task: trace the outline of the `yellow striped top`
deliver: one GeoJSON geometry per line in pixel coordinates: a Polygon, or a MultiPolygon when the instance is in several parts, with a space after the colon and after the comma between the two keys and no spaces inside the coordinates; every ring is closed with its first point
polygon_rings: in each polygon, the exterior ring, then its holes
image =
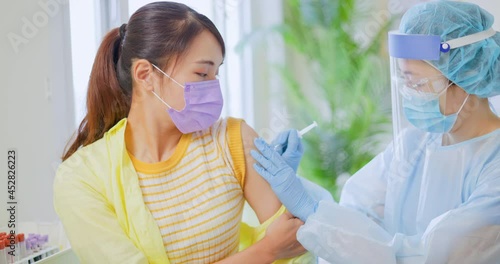
{"type": "Polygon", "coordinates": [[[243,192],[245,164],[241,134],[241,120],[232,118],[218,120],[210,129],[182,136],[172,156],[165,161],[152,164],[139,161],[129,153],[131,159],[139,177],[139,181],[145,203],[155,219],[160,229],[167,255],[171,263],[213,263],[237,252],[239,244],[239,229],[244,201],[243,192]]]}

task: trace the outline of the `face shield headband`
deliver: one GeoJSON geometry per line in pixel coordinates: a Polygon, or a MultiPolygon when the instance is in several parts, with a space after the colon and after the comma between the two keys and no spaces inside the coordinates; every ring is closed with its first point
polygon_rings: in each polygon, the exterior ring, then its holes
{"type": "Polygon", "coordinates": [[[494,36],[496,32],[492,27],[490,29],[470,35],[444,42],[441,42],[441,37],[436,35],[420,35],[402,34],[395,31],[389,32],[389,52],[390,56],[396,58],[432,61],[439,60],[442,53],[447,53],[451,50],[475,43],[494,36]]]}

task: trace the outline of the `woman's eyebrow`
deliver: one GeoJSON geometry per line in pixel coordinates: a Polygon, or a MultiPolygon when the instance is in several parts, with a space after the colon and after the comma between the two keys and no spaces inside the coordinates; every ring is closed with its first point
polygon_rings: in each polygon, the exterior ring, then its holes
{"type": "Polygon", "coordinates": [[[212,61],[210,60],[200,60],[195,63],[200,64],[207,64],[213,66],[216,64],[212,61]]]}
{"type": "MultiPolygon", "coordinates": [[[[215,66],[215,63],[213,61],[209,60],[200,60],[195,63],[200,64],[207,64],[211,66],[215,66]]],[[[221,64],[219,66],[223,64],[223,62],[221,62],[221,64]]]]}

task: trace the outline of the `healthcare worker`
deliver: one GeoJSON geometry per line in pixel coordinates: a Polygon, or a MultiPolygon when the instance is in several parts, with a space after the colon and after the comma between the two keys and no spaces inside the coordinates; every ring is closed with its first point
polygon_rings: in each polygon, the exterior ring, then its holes
{"type": "MultiPolygon", "coordinates": [[[[490,108],[488,98],[500,94],[500,34],[492,29],[493,17],[475,4],[447,1],[434,1],[413,6],[403,17],[398,32],[389,32],[389,50],[391,58],[394,127],[396,136],[387,149],[349,179],[343,189],[339,203],[315,200],[305,191],[294,170],[300,151],[299,143],[287,146],[296,151],[294,160],[281,156],[260,139],[255,141],[260,153],[251,152],[259,164],[255,164],[256,169],[270,184],[277,195],[290,212],[304,221],[305,225],[298,230],[297,237],[304,247],[318,256],[333,263],[500,263],[500,119],[490,108]]],[[[282,144],[296,136],[296,131],[290,131],[277,142],[282,144]]]]}
{"type": "MultiPolygon", "coordinates": [[[[206,17],[182,4],[170,2],[155,2],[142,7],[133,14],[128,23],[112,30],[106,35],[97,53],[90,78],[87,99],[87,113],[57,172],[54,184],[54,205],[74,251],[82,263],[266,263],[303,254],[305,250],[296,240],[296,231],[303,223],[285,210],[267,183],[254,171],[252,159],[248,158],[256,133],[242,121],[234,118],[220,119],[223,100],[217,75],[224,58],[225,49],[222,37],[212,22],[206,17]],[[245,199],[254,210],[261,224],[255,228],[240,224],[245,199]]],[[[311,253],[277,263],[307,263],[314,260],[311,253]]]]}

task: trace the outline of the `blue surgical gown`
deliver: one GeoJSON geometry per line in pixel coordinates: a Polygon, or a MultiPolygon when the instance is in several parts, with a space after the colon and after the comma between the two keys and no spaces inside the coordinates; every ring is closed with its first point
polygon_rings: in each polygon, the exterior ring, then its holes
{"type": "Polygon", "coordinates": [[[401,152],[395,151],[393,143],[357,173],[351,177],[344,187],[339,204],[331,201],[321,201],[316,211],[299,230],[297,236],[304,247],[318,256],[332,263],[500,263],[500,129],[476,138],[450,146],[441,146],[442,135],[426,133],[411,129],[403,132],[401,136],[405,144],[401,152]]]}

